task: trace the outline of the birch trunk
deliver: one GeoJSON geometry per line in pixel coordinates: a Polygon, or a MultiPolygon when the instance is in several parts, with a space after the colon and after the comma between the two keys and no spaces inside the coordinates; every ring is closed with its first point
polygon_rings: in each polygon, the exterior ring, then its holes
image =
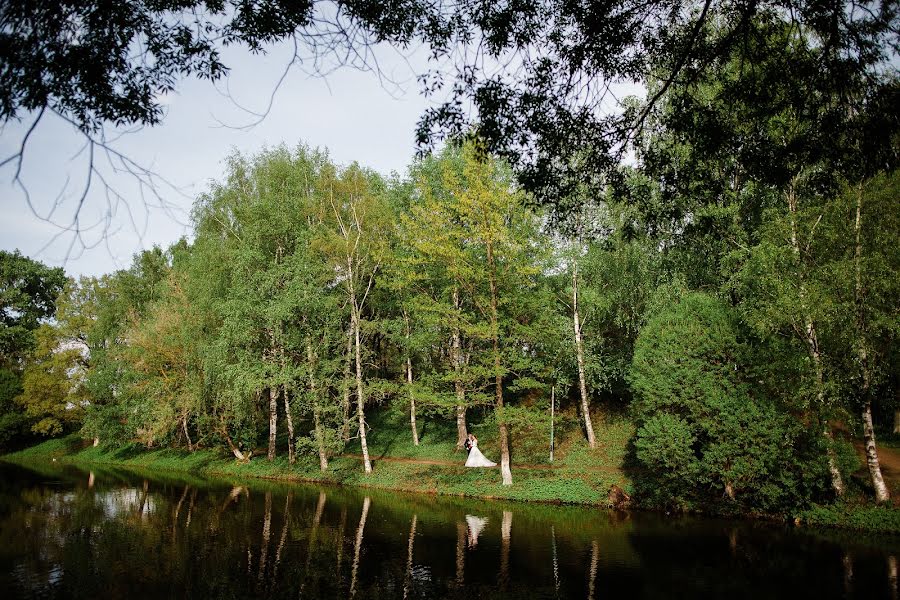
{"type": "Polygon", "coordinates": [[[501,450],[501,472],[503,485],[512,485],[508,432],[508,427],[502,415],[503,407],[503,394],[502,369],[499,344],[498,293],[496,278],[496,266],[494,260],[492,243],[488,241],[487,250],[491,298],[491,331],[495,376],[495,405],[501,416],[499,420],[499,434],[501,450]]]}
{"type": "Polygon", "coordinates": [[[224,420],[220,420],[219,433],[222,435],[234,456],[239,460],[243,462],[249,461],[252,451],[245,456],[234,443],[230,436],[228,435],[224,420]]]}
{"type": "MultiPolygon", "coordinates": [[[[367,445],[364,408],[365,398],[363,387],[362,370],[361,340],[360,337],[360,317],[358,308],[353,307],[352,324],[354,332],[355,342],[355,359],[356,381],[357,403],[357,413],[360,443],[363,456],[364,468],[365,474],[371,474],[372,468],[367,445]]],[[[351,293],[351,301],[355,306],[355,293],[351,293]]]]}
{"type": "Polygon", "coordinates": [[[579,381],[579,387],[581,402],[581,406],[587,439],[590,448],[594,449],[596,445],[595,435],[590,414],[589,401],[587,392],[583,341],[580,317],[578,306],[578,273],[577,260],[573,260],[572,264],[573,304],[573,325],[576,347],[576,351],[579,381]]]}
{"type": "Polygon", "coordinates": [[[342,438],[345,443],[349,441],[350,421],[350,412],[351,406],[350,402],[351,384],[351,366],[353,362],[353,342],[352,325],[347,334],[347,344],[346,359],[344,369],[343,394],[342,404],[343,412],[342,438]]]}
{"type": "Polygon", "coordinates": [[[186,440],[189,452],[193,452],[194,448],[191,439],[189,435],[187,423],[188,416],[186,413],[182,418],[182,422],[183,430],[186,440]]]}
{"type": "MultiPolygon", "coordinates": [[[[462,369],[463,365],[461,341],[461,334],[458,322],[454,322],[452,332],[452,356],[454,371],[454,384],[457,403],[456,410],[456,416],[458,435],[457,446],[457,450],[462,449],[468,436],[466,421],[465,391],[462,380],[462,369]]],[[[454,286],[453,295],[454,308],[458,316],[460,305],[460,301],[458,288],[454,286]]]]}
{"type": "Polygon", "coordinates": [[[327,471],[328,467],[327,453],[325,448],[324,433],[323,427],[321,421],[321,409],[315,374],[315,356],[313,352],[311,340],[307,339],[307,355],[309,374],[309,380],[310,388],[313,398],[314,431],[320,463],[320,469],[322,472],[327,471]]]}
{"type": "Polygon", "coordinates": [[[283,401],[286,418],[286,424],[288,432],[288,441],[289,463],[294,465],[295,459],[294,430],[290,407],[289,398],[287,387],[283,385],[282,387],[283,401]]]}
{"type": "Polygon", "coordinates": [[[268,453],[267,457],[269,461],[274,461],[276,454],[277,415],[278,386],[270,386],[269,391],[269,432],[268,453]]]}
{"type": "Polygon", "coordinates": [[[419,446],[419,439],[417,430],[415,398],[413,390],[413,372],[411,358],[411,352],[409,348],[411,333],[408,315],[404,310],[404,318],[406,329],[407,352],[406,363],[408,390],[410,401],[410,422],[412,433],[413,442],[415,446],[419,446]]]}
{"type": "MultiPolygon", "coordinates": [[[[790,216],[791,238],[791,243],[798,269],[799,289],[799,295],[804,324],[802,335],[805,346],[814,366],[814,370],[816,381],[818,412],[824,410],[825,400],[824,376],[815,323],[810,314],[806,305],[805,279],[803,271],[803,261],[798,237],[796,217],[797,211],[797,200],[793,180],[789,185],[786,197],[790,216]]],[[[833,445],[833,438],[829,423],[822,419],[823,435],[826,439],[828,448],[827,454],[833,489],[838,497],[844,494],[844,484],[839,470],[837,466],[833,445]]]]}
{"type": "Polygon", "coordinates": [[[882,475],[877,450],[872,415],[871,390],[871,376],[868,360],[868,353],[865,332],[864,303],[864,293],[862,281],[862,245],[861,238],[862,216],[862,192],[858,187],[857,194],[855,229],[855,273],[856,277],[855,294],[857,330],[858,335],[857,346],[857,351],[862,373],[862,386],[861,395],[863,399],[862,418],[866,461],[875,492],[876,502],[881,503],[887,502],[891,497],[882,475]]]}

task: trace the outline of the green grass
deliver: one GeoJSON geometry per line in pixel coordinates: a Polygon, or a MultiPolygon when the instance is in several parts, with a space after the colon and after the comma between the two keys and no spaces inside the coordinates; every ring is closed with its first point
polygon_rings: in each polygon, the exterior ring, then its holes
{"type": "Polygon", "coordinates": [[[892,507],[882,506],[866,506],[841,503],[827,506],[815,506],[796,515],[796,522],[802,525],[807,524],[812,525],[894,534],[900,534],[900,511],[892,507]]]}

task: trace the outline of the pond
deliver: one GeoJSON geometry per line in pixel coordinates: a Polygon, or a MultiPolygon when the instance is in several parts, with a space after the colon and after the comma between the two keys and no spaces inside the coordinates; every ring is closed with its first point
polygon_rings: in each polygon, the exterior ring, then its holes
{"type": "Polygon", "coordinates": [[[82,470],[69,466],[43,466],[36,470],[0,463],[0,589],[3,598],[430,598],[796,598],[896,598],[900,540],[766,523],[613,512],[588,508],[496,502],[311,485],[282,485],[259,481],[227,481],[113,469],[82,470]]]}

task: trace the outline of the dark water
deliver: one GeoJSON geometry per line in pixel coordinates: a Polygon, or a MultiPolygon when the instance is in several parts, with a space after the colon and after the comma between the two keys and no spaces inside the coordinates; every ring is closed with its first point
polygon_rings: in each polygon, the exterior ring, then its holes
{"type": "Polygon", "coordinates": [[[895,538],[793,528],[769,524],[690,518],[667,519],[653,514],[618,514],[592,509],[499,503],[303,485],[238,484],[110,470],[88,472],[66,467],[34,471],[0,463],[0,597],[177,598],[525,598],[792,598],[897,598],[897,570],[900,542],[895,538]]]}

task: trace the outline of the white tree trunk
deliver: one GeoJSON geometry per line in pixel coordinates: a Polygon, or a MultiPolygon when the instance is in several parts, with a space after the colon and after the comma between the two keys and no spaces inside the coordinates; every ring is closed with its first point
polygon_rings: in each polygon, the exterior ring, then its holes
{"type": "Polygon", "coordinates": [[[277,415],[277,406],[278,386],[272,385],[269,389],[269,432],[268,453],[267,457],[269,461],[274,461],[276,454],[277,415]]]}
{"type": "Polygon", "coordinates": [[[349,441],[350,433],[350,413],[351,405],[350,401],[351,389],[351,367],[353,363],[353,332],[352,326],[348,329],[347,338],[346,360],[344,364],[343,398],[342,401],[343,417],[342,428],[342,438],[345,443],[349,441]]]}
{"type": "Polygon", "coordinates": [[[862,218],[862,190],[857,187],[857,197],[855,227],[855,272],[856,277],[855,294],[857,330],[858,338],[856,346],[862,374],[862,384],[861,395],[863,399],[862,418],[866,461],[875,492],[876,502],[880,503],[887,502],[891,497],[882,475],[879,462],[872,418],[871,387],[871,377],[868,360],[868,352],[866,336],[866,327],[864,311],[864,292],[862,278],[862,242],[861,238],[862,218]]]}
{"type": "Polygon", "coordinates": [[[282,387],[283,401],[286,418],[286,424],[288,432],[288,443],[289,463],[294,465],[295,459],[294,430],[287,387],[283,385],[282,387]]]}
{"type": "Polygon", "coordinates": [[[502,367],[500,354],[499,337],[498,292],[496,278],[496,267],[494,261],[492,244],[487,243],[487,252],[491,298],[491,328],[495,375],[495,407],[501,414],[499,421],[499,436],[501,455],[501,472],[503,485],[512,485],[512,480],[510,459],[508,427],[502,415],[504,404],[502,374],[502,367]]]}
{"type": "Polygon", "coordinates": [[[415,446],[419,446],[419,439],[416,421],[416,413],[415,396],[413,390],[413,371],[411,357],[411,351],[409,348],[411,334],[408,316],[404,310],[404,317],[406,328],[407,351],[406,364],[408,390],[410,401],[410,422],[412,433],[413,442],[415,446]]]}
{"type": "Polygon", "coordinates": [[[321,409],[320,402],[315,374],[315,366],[316,362],[312,347],[311,341],[307,338],[307,357],[309,373],[309,382],[313,400],[314,432],[320,463],[320,470],[323,472],[328,470],[328,463],[324,437],[324,430],[321,421],[321,409]]]}
{"type": "Polygon", "coordinates": [[[372,468],[367,443],[364,408],[365,398],[363,386],[363,376],[360,331],[360,318],[358,309],[353,308],[353,324],[355,340],[355,357],[356,379],[357,405],[357,413],[360,443],[363,456],[364,468],[365,473],[368,474],[372,472],[372,468]]]}
{"type": "Polygon", "coordinates": [[[573,326],[575,339],[581,406],[586,434],[589,446],[593,450],[596,446],[595,435],[590,414],[589,400],[586,385],[586,374],[582,333],[578,303],[578,273],[577,260],[573,259],[572,263],[573,309],[573,326]]]}
{"type": "MultiPolygon", "coordinates": [[[[458,323],[454,322],[452,330],[452,358],[454,370],[454,384],[457,403],[456,410],[456,418],[458,435],[457,446],[457,450],[462,449],[468,436],[466,421],[465,391],[462,380],[462,372],[463,362],[461,342],[461,333],[458,323]]],[[[454,309],[458,312],[460,308],[460,301],[458,288],[454,286],[453,295],[454,309]]]]}
{"type": "MultiPolygon", "coordinates": [[[[815,323],[806,306],[806,295],[803,258],[800,249],[796,218],[797,210],[797,201],[793,180],[789,185],[786,197],[790,216],[791,236],[791,245],[797,263],[799,283],[799,298],[803,312],[804,326],[802,334],[807,351],[813,363],[816,382],[818,411],[823,411],[825,407],[825,395],[824,376],[815,323]]],[[[827,420],[822,421],[823,433],[828,447],[827,455],[832,486],[837,496],[843,495],[845,489],[841,474],[837,466],[833,443],[833,437],[827,420]]]]}

